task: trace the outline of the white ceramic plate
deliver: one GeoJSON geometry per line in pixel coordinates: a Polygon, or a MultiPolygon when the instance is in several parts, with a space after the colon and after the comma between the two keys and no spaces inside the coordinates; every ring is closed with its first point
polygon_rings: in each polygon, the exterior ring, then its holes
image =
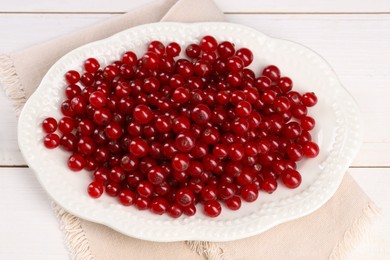
{"type": "Polygon", "coordinates": [[[109,38],[88,44],[70,52],[53,65],[44,78],[39,87],[28,101],[21,114],[18,127],[18,136],[20,148],[28,164],[35,173],[41,184],[55,202],[71,213],[85,219],[106,225],[124,234],[145,240],[162,241],[195,240],[224,241],[239,239],[258,234],[278,224],[309,214],[325,203],[336,191],[361,142],[361,133],[357,106],[352,98],[342,86],[334,72],[324,59],[309,49],[293,42],[272,38],[245,26],[227,23],[201,23],[191,24],[169,23],[157,23],[137,27],[119,33],[109,38]],[[280,67],[283,75],[291,77],[294,81],[294,88],[299,91],[314,91],[320,101],[309,113],[317,119],[317,125],[312,134],[315,141],[319,144],[321,151],[317,158],[299,163],[299,170],[302,174],[303,180],[301,186],[294,190],[287,189],[281,186],[271,195],[261,192],[257,201],[253,203],[243,203],[242,208],[235,212],[224,209],[221,215],[213,220],[200,213],[192,217],[183,217],[174,220],[168,216],[158,216],[146,211],[140,211],[133,207],[123,207],[112,198],[104,196],[97,200],[91,199],[86,192],[86,188],[90,181],[89,173],[85,171],[77,173],[68,170],[66,164],[69,154],[60,149],[50,150],[44,148],[42,141],[44,134],[41,129],[41,121],[48,116],[61,117],[59,110],[60,104],[64,97],[64,73],[70,69],[82,70],[83,61],[89,57],[95,57],[104,65],[118,58],[127,50],[133,50],[139,55],[145,51],[146,44],[152,40],[157,39],[165,43],[176,41],[182,45],[198,42],[201,37],[208,34],[213,35],[220,41],[227,40],[234,42],[237,47],[247,47],[253,51],[256,60],[250,67],[259,73],[265,65],[274,64],[280,67]]]}

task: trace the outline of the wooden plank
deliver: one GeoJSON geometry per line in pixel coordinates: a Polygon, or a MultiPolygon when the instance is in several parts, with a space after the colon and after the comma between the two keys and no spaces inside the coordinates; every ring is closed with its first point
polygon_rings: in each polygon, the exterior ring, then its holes
{"type": "MultiPolygon", "coordinates": [[[[2,233],[0,237],[0,259],[69,259],[68,253],[63,243],[63,235],[59,228],[58,222],[54,216],[50,206],[50,200],[37,181],[32,173],[29,169],[0,168],[0,207],[4,214],[0,214],[0,229],[2,233]]],[[[383,211],[384,217],[378,221],[370,233],[364,236],[361,244],[353,252],[353,259],[387,259],[389,252],[390,239],[388,235],[390,232],[390,202],[387,198],[387,189],[382,185],[385,183],[390,183],[390,169],[350,169],[350,173],[363,189],[383,211]]]]}
{"type": "MultiPolygon", "coordinates": [[[[345,0],[341,1],[331,0],[319,0],[315,1],[299,0],[276,0],[272,1],[266,0],[214,0],[222,11],[230,13],[251,13],[255,12],[262,13],[368,13],[377,13],[390,12],[390,3],[386,0],[373,0],[369,1],[361,0],[345,0]]],[[[85,13],[98,12],[125,12],[141,5],[153,2],[157,0],[148,0],[130,1],[122,0],[112,1],[108,4],[106,0],[86,0],[82,1],[70,0],[66,1],[54,0],[40,0],[38,5],[35,1],[23,0],[16,0],[14,1],[2,1],[0,8],[0,12],[81,12],[85,13]]]]}
{"type": "Polygon", "coordinates": [[[59,259],[63,260],[70,258],[65,246],[62,233],[59,228],[59,224],[51,208],[51,201],[29,169],[0,168],[0,206],[2,210],[2,214],[0,214],[0,229],[3,233],[0,237],[0,259],[59,259]]]}
{"type": "MultiPolygon", "coordinates": [[[[364,143],[360,152],[353,165],[358,166],[390,166],[390,158],[386,155],[390,153],[390,122],[386,120],[390,112],[390,106],[386,99],[390,94],[388,86],[390,79],[390,72],[387,67],[390,56],[390,15],[226,15],[229,21],[248,25],[275,37],[287,39],[301,43],[315,50],[328,60],[338,74],[345,87],[350,91],[361,107],[363,123],[365,130],[364,143]]],[[[24,15],[10,14],[2,14],[0,18],[0,36],[2,40],[0,51],[7,52],[23,48],[78,29],[114,16],[109,14],[66,14],[58,15],[28,14],[24,15]],[[29,24],[28,28],[25,24],[29,24]]],[[[0,128],[0,165],[24,164],[23,160],[17,149],[16,134],[16,118],[3,95],[0,95],[0,117],[5,127],[0,128]]]]}
{"type": "Polygon", "coordinates": [[[19,49],[26,48],[35,44],[46,41],[51,39],[94,24],[114,16],[113,14],[63,14],[59,15],[35,14],[0,14],[0,37],[1,41],[0,48],[0,52],[8,52],[19,49]]]}

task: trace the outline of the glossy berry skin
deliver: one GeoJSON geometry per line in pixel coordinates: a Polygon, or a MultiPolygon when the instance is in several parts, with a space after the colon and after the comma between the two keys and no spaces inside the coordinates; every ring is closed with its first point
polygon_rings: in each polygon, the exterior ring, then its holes
{"type": "Polygon", "coordinates": [[[175,57],[179,55],[181,51],[181,49],[180,45],[176,42],[173,42],[169,43],[166,47],[166,54],[171,57],[175,57]]]}
{"type": "Polygon", "coordinates": [[[162,133],[167,133],[171,130],[172,124],[172,120],[167,116],[161,116],[156,119],[155,124],[157,130],[162,133]]]}
{"type": "Polygon", "coordinates": [[[46,148],[51,149],[53,149],[59,146],[60,144],[60,137],[56,134],[53,133],[46,135],[43,141],[46,148]]]}
{"type": "Polygon", "coordinates": [[[310,107],[311,107],[317,104],[317,98],[315,94],[316,93],[311,92],[309,92],[302,95],[302,102],[305,106],[310,107]]]}
{"type": "Polygon", "coordinates": [[[252,111],[252,107],[250,103],[246,101],[240,101],[237,105],[235,109],[236,114],[240,117],[246,117],[250,115],[252,111]]]}
{"type": "Polygon", "coordinates": [[[107,100],[106,96],[103,92],[99,91],[94,91],[89,97],[89,103],[95,108],[99,108],[104,106],[107,100]]]}
{"type": "Polygon", "coordinates": [[[150,210],[154,213],[158,215],[162,215],[162,214],[166,213],[169,207],[169,203],[164,198],[160,197],[156,197],[156,198],[152,200],[150,207],[150,210]]]}
{"type": "Polygon", "coordinates": [[[95,182],[91,182],[88,186],[87,191],[90,197],[95,199],[100,197],[103,193],[104,189],[102,184],[100,182],[94,181],[95,182]]]}
{"type": "Polygon", "coordinates": [[[123,133],[123,129],[121,125],[118,123],[114,122],[110,122],[106,127],[105,129],[105,133],[108,139],[112,140],[116,140],[120,138],[121,137],[123,133]]]}
{"type": "Polygon", "coordinates": [[[279,89],[283,92],[281,93],[286,93],[290,91],[293,87],[293,83],[291,79],[288,77],[281,77],[278,83],[278,85],[279,89]]]}
{"type": "Polygon", "coordinates": [[[88,58],[84,63],[84,67],[86,71],[90,73],[94,73],[97,72],[100,66],[99,62],[94,58],[88,58]]]}
{"type": "Polygon", "coordinates": [[[150,42],[148,47],[147,50],[151,52],[155,53],[159,56],[163,56],[161,55],[165,54],[165,48],[164,44],[159,41],[153,41],[151,42],[150,42]]]}
{"type": "Polygon", "coordinates": [[[236,185],[231,183],[222,183],[218,188],[218,194],[219,198],[223,200],[227,200],[233,197],[236,193],[236,185]]]}
{"type": "Polygon", "coordinates": [[[122,57],[122,61],[123,63],[131,66],[135,66],[137,62],[137,57],[135,53],[131,51],[127,51],[129,52],[125,52],[122,57]]]}
{"type": "Polygon", "coordinates": [[[212,185],[207,185],[209,186],[204,187],[201,192],[201,197],[203,201],[216,200],[218,197],[218,191],[217,187],[212,185]]]}
{"type": "Polygon", "coordinates": [[[77,140],[76,136],[71,133],[68,133],[70,134],[63,135],[60,140],[61,147],[66,150],[69,151],[74,151],[76,147],[77,140]]]}
{"type": "Polygon", "coordinates": [[[50,117],[49,117],[45,119],[44,120],[42,123],[42,128],[44,132],[48,133],[52,133],[56,131],[58,125],[56,120],[54,118],[50,117]]]}
{"type": "Polygon", "coordinates": [[[185,207],[186,207],[194,203],[195,198],[193,193],[190,189],[186,188],[182,188],[178,190],[177,190],[175,195],[176,201],[180,206],[185,207]]]}
{"type": "Polygon", "coordinates": [[[95,144],[92,138],[88,136],[83,136],[78,140],[77,147],[77,151],[83,155],[89,155],[95,152],[96,148],[95,144]]]}
{"type": "Polygon", "coordinates": [[[173,169],[177,171],[182,172],[187,170],[190,164],[190,158],[185,154],[177,154],[173,157],[172,161],[172,165],[173,169]]]}
{"type": "Polygon", "coordinates": [[[265,178],[261,184],[261,189],[270,194],[274,192],[277,188],[278,186],[277,182],[274,178],[270,177],[266,178],[265,178]]]}
{"type": "Polygon", "coordinates": [[[305,116],[301,118],[301,123],[300,121],[302,129],[308,131],[312,130],[315,126],[315,119],[311,117],[307,116],[305,116]]]}
{"type": "Polygon", "coordinates": [[[147,175],[149,182],[153,184],[154,185],[160,184],[164,181],[165,177],[165,172],[163,168],[159,166],[153,166],[149,171],[147,175]]]}
{"type": "Polygon", "coordinates": [[[137,193],[142,197],[149,197],[153,194],[154,188],[153,184],[148,181],[142,181],[138,184],[137,189],[137,193]]]}
{"type": "Polygon", "coordinates": [[[275,99],[274,106],[275,108],[279,113],[288,111],[290,108],[291,107],[290,102],[288,98],[284,96],[280,97],[278,97],[275,99]]]}
{"type": "Polygon", "coordinates": [[[83,71],[70,70],[65,75],[64,93],[66,100],[62,101],[60,109],[63,115],[58,122],[53,118],[46,118],[41,126],[45,136],[42,141],[47,148],[54,148],[60,145],[63,150],[72,152],[67,163],[71,171],[89,170],[92,183],[86,188],[90,197],[98,199],[103,193],[116,198],[124,207],[133,205],[140,210],[149,209],[152,214],[166,214],[173,218],[195,215],[198,203],[203,204],[203,213],[210,218],[221,215],[221,202],[230,210],[240,210],[242,200],[253,203],[258,197],[260,192],[274,193],[279,184],[293,189],[301,184],[298,161],[316,157],[319,153],[319,147],[312,139],[310,131],[316,126],[311,109],[319,101],[313,92],[300,93],[293,90],[293,79],[283,75],[275,65],[269,65],[261,71],[254,71],[248,67],[254,60],[252,51],[228,41],[218,42],[214,36],[206,35],[193,44],[182,46],[175,42],[165,44],[158,39],[151,40],[139,57],[130,50],[124,53],[120,59],[101,66],[95,58],[88,58],[84,63],[83,71]],[[186,56],[178,57],[183,49],[186,56]]]}
{"type": "Polygon", "coordinates": [[[136,204],[137,209],[141,210],[145,210],[149,208],[150,208],[150,206],[151,202],[149,198],[139,197],[138,197],[136,201],[136,202],[135,206],[136,204]]]}
{"type": "Polygon", "coordinates": [[[191,117],[194,122],[198,124],[203,125],[207,123],[211,118],[211,112],[210,108],[206,105],[202,104],[198,104],[200,105],[195,106],[191,113],[191,117]]]}
{"type": "Polygon", "coordinates": [[[240,144],[232,144],[228,149],[228,153],[231,160],[235,161],[239,161],[242,160],[245,155],[245,151],[242,145],[240,144]]]}
{"type": "Polygon", "coordinates": [[[303,151],[304,155],[310,158],[314,158],[318,156],[319,152],[319,147],[316,143],[312,142],[306,142],[303,147],[303,151]]]}
{"type": "Polygon", "coordinates": [[[93,118],[93,122],[97,124],[98,125],[106,125],[110,122],[112,118],[112,114],[109,109],[105,108],[99,108],[94,111],[93,118]]]}
{"type": "Polygon", "coordinates": [[[232,56],[234,57],[230,57],[227,61],[227,69],[232,72],[238,72],[242,71],[244,67],[244,63],[242,59],[241,58],[237,56],[232,56]]]}
{"type": "Polygon", "coordinates": [[[230,57],[234,55],[235,54],[235,50],[234,46],[231,42],[225,41],[219,44],[217,48],[218,53],[220,56],[221,57],[225,59],[230,57]]]}
{"type": "Polygon", "coordinates": [[[135,201],[137,200],[136,195],[132,190],[126,189],[120,192],[118,196],[118,199],[121,204],[125,206],[130,206],[137,202],[135,201]]]}
{"type": "Polygon", "coordinates": [[[279,80],[280,76],[280,72],[279,68],[273,65],[272,65],[265,67],[262,73],[263,76],[268,77],[271,81],[276,82],[279,80]]]}
{"type": "Polygon", "coordinates": [[[289,158],[294,161],[298,161],[301,160],[304,154],[303,153],[302,146],[301,146],[298,144],[290,144],[292,145],[288,145],[286,149],[286,152],[289,158]]]}
{"type": "Polygon", "coordinates": [[[182,207],[177,203],[173,203],[169,208],[167,212],[170,217],[175,218],[179,218],[183,213],[183,207],[182,207]]]}
{"type": "Polygon", "coordinates": [[[241,195],[242,199],[248,202],[252,202],[256,200],[258,196],[258,190],[256,185],[252,183],[252,184],[245,185],[241,191],[241,195]]]}
{"type": "Polygon", "coordinates": [[[301,176],[299,172],[295,170],[291,169],[286,169],[286,170],[282,172],[281,177],[283,184],[287,187],[291,189],[297,188],[301,183],[301,176]]]}
{"type": "Polygon", "coordinates": [[[208,200],[210,201],[206,201],[204,205],[204,213],[208,216],[214,218],[220,215],[222,210],[221,204],[217,201],[213,200],[208,200]]]}
{"type": "Polygon", "coordinates": [[[179,87],[175,89],[172,96],[172,100],[177,103],[182,104],[186,103],[190,99],[190,95],[189,90],[183,87],[179,87]]]}
{"type": "Polygon", "coordinates": [[[232,197],[226,200],[226,206],[230,209],[235,211],[236,210],[240,209],[241,205],[241,201],[240,197],[236,196],[232,197]]]}
{"type": "Polygon", "coordinates": [[[119,183],[124,180],[126,176],[124,171],[121,167],[117,166],[116,166],[112,168],[108,174],[109,180],[116,183],[119,183]]]}
{"type": "Polygon", "coordinates": [[[87,119],[82,119],[78,124],[77,128],[77,132],[81,134],[81,135],[88,136],[92,135],[94,132],[95,128],[94,124],[91,120],[87,119]]]}
{"type": "Polygon", "coordinates": [[[80,75],[77,71],[73,70],[69,70],[71,71],[66,72],[65,77],[66,81],[70,84],[76,84],[80,79],[80,75]]]}
{"type": "Polygon", "coordinates": [[[134,120],[140,124],[145,125],[143,124],[147,124],[152,121],[153,117],[153,115],[152,111],[148,106],[144,105],[139,105],[134,108],[133,115],[134,120]]]}
{"type": "Polygon", "coordinates": [[[245,67],[249,66],[252,62],[254,58],[253,55],[252,51],[247,48],[239,48],[236,53],[237,57],[238,57],[242,60],[245,67]]]}
{"type": "Polygon", "coordinates": [[[159,58],[158,54],[148,51],[150,52],[145,53],[143,57],[142,58],[142,62],[143,66],[147,69],[156,69],[158,67],[159,63],[159,58]]]}
{"type": "Polygon", "coordinates": [[[200,46],[201,50],[205,52],[209,52],[216,51],[218,44],[216,40],[213,36],[207,35],[202,38],[200,42],[200,46]]]}
{"type": "Polygon", "coordinates": [[[73,171],[80,171],[84,168],[85,164],[85,160],[81,155],[77,154],[74,154],[70,156],[68,160],[68,167],[73,171]]]}
{"type": "Polygon", "coordinates": [[[147,155],[149,150],[149,147],[147,143],[144,139],[140,138],[135,138],[130,142],[129,147],[129,153],[137,158],[141,158],[147,155]]]}
{"type": "Polygon", "coordinates": [[[110,81],[112,81],[115,77],[119,75],[119,70],[116,66],[112,65],[110,65],[106,66],[103,70],[103,74],[104,78],[110,81]]]}
{"type": "Polygon", "coordinates": [[[185,132],[178,135],[177,136],[175,140],[175,144],[177,149],[181,152],[185,152],[183,153],[190,152],[195,146],[195,141],[196,141],[192,133],[190,132],[185,132]]]}
{"type": "Polygon", "coordinates": [[[82,90],[81,89],[78,85],[74,84],[71,84],[67,86],[65,90],[65,93],[68,99],[72,99],[72,98],[77,96],[81,94],[82,90]]]}
{"type": "Polygon", "coordinates": [[[63,134],[67,134],[71,132],[73,130],[74,126],[74,120],[72,118],[68,117],[63,117],[59,122],[58,127],[59,131],[63,133],[63,134]]]}

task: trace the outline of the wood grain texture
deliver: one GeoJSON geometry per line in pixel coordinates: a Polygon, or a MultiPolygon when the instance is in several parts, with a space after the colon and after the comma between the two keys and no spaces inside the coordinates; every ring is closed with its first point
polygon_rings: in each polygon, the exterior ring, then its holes
{"type": "MultiPolygon", "coordinates": [[[[386,0],[318,0],[314,1],[300,0],[214,0],[227,15],[229,21],[244,24],[255,28],[274,37],[287,39],[301,43],[313,49],[324,57],[334,68],[344,85],[356,99],[361,109],[365,131],[364,143],[353,164],[356,168],[349,170],[354,178],[377,205],[383,209],[383,216],[353,252],[351,259],[387,259],[390,254],[390,220],[390,201],[387,197],[387,185],[390,181],[390,137],[388,116],[390,112],[390,106],[386,99],[390,93],[390,72],[389,68],[390,50],[390,1],[386,0]],[[350,13],[376,13],[367,15],[358,15],[350,13]]],[[[0,259],[69,259],[69,255],[63,243],[63,235],[51,210],[50,200],[29,168],[10,168],[6,165],[24,165],[24,161],[17,147],[16,131],[17,120],[10,103],[0,90],[0,206],[2,210],[0,217],[0,259]]],[[[58,0],[42,0],[38,1],[22,0],[0,0],[0,52],[11,52],[36,44],[98,22],[155,0],[118,0],[109,2],[105,0],[62,1],[58,0]]]]}
{"type": "Polygon", "coordinates": [[[64,259],[70,259],[64,244],[63,235],[60,231],[58,222],[51,208],[51,201],[29,169],[0,168],[0,205],[2,212],[0,215],[0,228],[1,232],[0,241],[0,259],[64,259]]]}
{"type": "MultiPolygon", "coordinates": [[[[390,166],[390,142],[389,121],[384,120],[390,112],[390,106],[386,99],[390,94],[390,71],[387,64],[390,58],[390,29],[390,15],[281,15],[260,14],[256,15],[226,15],[229,21],[248,25],[274,37],[287,39],[301,43],[313,49],[325,58],[332,66],[339,76],[341,81],[358,102],[362,113],[363,123],[365,130],[364,143],[360,152],[352,165],[357,166],[390,166]]],[[[9,52],[30,46],[67,33],[114,16],[113,14],[28,14],[24,15],[12,14],[1,14],[0,19],[0,37],[2,41],[0,45],[0,51],[9,52]],[[19,28],[16,32],[11,28],[19,28]]],[[[16,119],[3,95],[0,95],[0,118],[5,125],[0,131],[0,143],[4,144],[0,147],[0,164],[10,165],[24,163],[17,149],[16,136],[16,119]]]]}
{"type": "MultiPolygon", "coordinates": [[[[230,13],[244,12],[247,13],[257,12],[264,13],[344,13],[377,13],[390,12],[390,3],[386,0],[373,0],[369,1],[363,0],[345,0],[341,1],[333,0],[318,0],[314,1],[300,0],[276,0],[272,1],[266,0],[214,0],[222,11],[230,13]]],[[[85,13],[98,12],[124,12],[145,4],[159,0],[119,0],[107,2],[106,0],[85,0],[81,1],[73,0],[64,1],[58,0],[41,0],[37,5],[37,1],[23,0],[17,0],[11,1],[1,0],[0,8],[0,12],[81,12],[85,13]]]]}

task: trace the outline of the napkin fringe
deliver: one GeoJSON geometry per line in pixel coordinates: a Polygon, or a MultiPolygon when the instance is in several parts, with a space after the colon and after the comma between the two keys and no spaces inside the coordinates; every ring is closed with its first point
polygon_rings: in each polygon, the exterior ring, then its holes
{"type": "Polygon", "coordinates": [[[210,242],[204,241],[186,241],[186,244],[191,250],[199,255],[204,257],[209,260],[227,260],[231,259],[227,255],[225,250],[217,243],[210,242]]]}
{"type": "Polygon", "coordinates": [[[65,234],[65,242],[71,254],[71,259],[93,260],[94,258],[91,252],[87,237],[81,225],[80,219],[70,214],[53,202],[52,206],[56,216],[59,219],[61,228],[65,234]]]}
{"type": "Polygon", "coordinates": [[[26,101],[26,97],[15,67],[13,62],[10,56],[5,54],[0,54],[0,81],[7,96],[12,102],[15,110],[18,115],[26,101]]]}
{"type": "Polygon", "coordinates": [[[343,238],[339,242],[334,248],[331,253],[329,259],[332,260],[344,260],[348,259],[348,254],[355,246],[360,240],[368,229],[371,222],[373,218],[380,215],[381,213],[380,209],[372,202],[369,202],[367,206],[363,210],[363,212],[361,216],[357,218],[347,230],[344,234],[343,238]]]}

